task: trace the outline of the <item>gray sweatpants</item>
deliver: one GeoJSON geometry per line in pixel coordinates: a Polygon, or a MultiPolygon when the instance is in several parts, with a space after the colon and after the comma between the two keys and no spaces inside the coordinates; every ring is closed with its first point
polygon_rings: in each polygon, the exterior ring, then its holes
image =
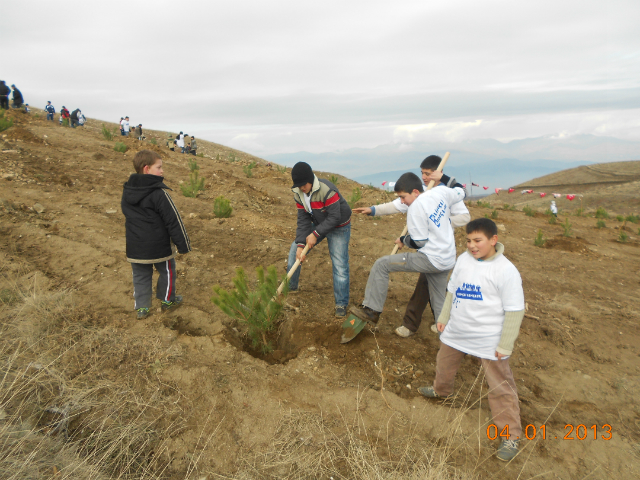
{"type": "Polygon", "coordinates": [[[441,312],[446,294],[446,289],[450,270],[440,270],[431,263],[426,255],[418,252],[411,252],[381,257],[375,263],[370,273],[366,287],[363,304],[375,311],[382,312],[388,291],[389,273],[394,272],[416,272],[425,274],[429,285],[429,293],[436,320],[441,312]]]}
{"type": "Polygon", "coordinates": [[[175,298],[176,264],[174,258],[169,260],[153,264],[149,264],[131,263],[133,274],[135,309],[144,308],[150,308],[152,299],[152,284],[153,268],[155,267],[159,274],[156,290],[156,297],[162,301],[169,302],[173,302],[175,298]]]}

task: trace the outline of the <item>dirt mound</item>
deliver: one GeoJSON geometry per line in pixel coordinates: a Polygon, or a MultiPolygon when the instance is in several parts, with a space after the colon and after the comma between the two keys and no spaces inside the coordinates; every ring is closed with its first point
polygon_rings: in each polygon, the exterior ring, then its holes
{"type": "Polygon", "coordinates": [[[44,143],[44,139],[39,137],[35,135],[30,131],[25,128],[19,126],[10,127],[6,132],[8,139],[20,142],[40,143],[44,143]]]}
{"type": "Polygon", "coordinates": [[[580,237],[566,237],[562,235],[557,235],[556,237],[547,240],[544,245],[544,248],[552,249],[556,249],[568,252],[578,252],[583,253],[590,252],[588,247],[590,243],[580,237]]]}

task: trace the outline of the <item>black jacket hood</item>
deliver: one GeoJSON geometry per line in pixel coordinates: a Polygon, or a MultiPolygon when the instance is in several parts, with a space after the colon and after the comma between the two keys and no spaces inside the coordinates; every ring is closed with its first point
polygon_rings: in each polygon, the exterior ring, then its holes
{"type": "Polygon", "coordinates": [[[155,190],[160,189],[172,190],[163,183],[164,178],[159,176],[146,174],[136,174],[131,175],[128,181],[124,184],[123,199],[126,203],[133,205],[137,204],[155,190]]]}

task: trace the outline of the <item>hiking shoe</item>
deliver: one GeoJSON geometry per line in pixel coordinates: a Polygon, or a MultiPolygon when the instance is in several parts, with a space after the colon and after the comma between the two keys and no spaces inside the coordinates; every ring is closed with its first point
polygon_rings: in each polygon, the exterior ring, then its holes
{"type": "Polygon", "coordinates": [[[172,302],[168,302],[162,301],[161,308],[162,312],[169,310],[178,306],[182,303],[183,297],[180,295],[176,295],[174,301],[172,302]]]}
{"type": "Polygon", "coordinates": [[[137,311],[137,318],[138,320],[146,318],[150,313],[149,308],[138,308],[137,311]]]}
{"type": "Polygon", "coordinates": [[[432,324],[430,328],[432,332],[437,333],[439,333],[437,327],[437,325],[436,324],[432,324]]]}
{"type": "Polygon", "coordinates": [[[395,329],[395,333],[399,336],[405,338],[410,337],[410,336],[415,334],[415,332],[413,332],[407,328],[403,325],[395,329]]]}
{"type": "Polygon", "coordinates": [[[368,307],[363,305],[360,307],[351,307],[349,311],[361,320],[373,323],[375,325],[379,320],[381,312],[377,312],[368,307]]]}
{"type": "Polygon", "coordinates": [[[510,461],[517,456],[519,452],[518,447],[519,440],[503,440],[501,443],[496,455],[499,460],[506,461],[510,461]]]}
{"type": "Polygon", "coordinates": [[[335,316],[338,318],[342,318],[346,316],[347,314],[346,307],[344,306],[336,306],[335,309],[335,316]]]}
{"type": "Polygon", "coordinates": [[[449,398],[453,395],[445,396],[445,397],[438,395],[433,386],[426,386],[424,387],[419,387],[417,390],[421,395],[428,398],[445,399],[449,398]]]}

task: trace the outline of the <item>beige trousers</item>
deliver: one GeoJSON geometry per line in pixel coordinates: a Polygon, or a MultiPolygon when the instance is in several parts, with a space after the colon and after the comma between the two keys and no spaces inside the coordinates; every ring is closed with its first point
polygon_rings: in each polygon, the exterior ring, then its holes
{"type": "MultiPolygon", "coordinates": [[[[515,440],[522,437],[519,403],[516,386],[508,359],[502,360],[495,360],[481,359],[482,366],[485,371],[485,378],[489,387],[488,400],[494,423],[498,429],[498,435],[508,424],[510,439],[515,440]]],[[[433,387],[437,394],[443,397],[450,395],[454,392],[454,379],[461,362],[466,354],[460,351],[441,343],[436,362],[436,376],[433,387]]]]}

